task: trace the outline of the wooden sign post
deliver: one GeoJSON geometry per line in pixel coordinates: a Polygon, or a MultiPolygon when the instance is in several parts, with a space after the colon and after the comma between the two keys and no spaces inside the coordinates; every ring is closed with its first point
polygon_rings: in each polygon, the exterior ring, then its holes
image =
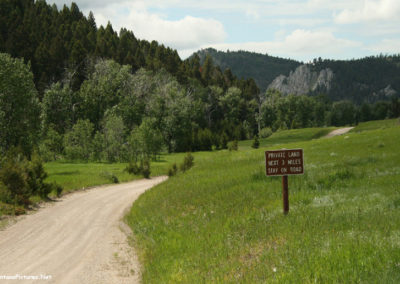
{"type": "Polygon", "coordinates": [[[288,175],[304,174],[304,170],[303,149],[292,149],[288,150],[285,149],[283,150],[265,151],[266,165],[266,176],[282,176],[282,187],[283,207],[283,211],[286,215],[289,211],[289,203],[288,180],[288,175]]]}

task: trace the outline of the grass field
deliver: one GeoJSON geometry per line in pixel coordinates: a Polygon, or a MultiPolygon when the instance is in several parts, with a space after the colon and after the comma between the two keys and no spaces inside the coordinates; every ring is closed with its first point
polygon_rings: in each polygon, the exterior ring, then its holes
{"type": "MultiPolygon", "coordinates": [[[[124,170],[128,164],[124,163],[75,163],[55,162],[45,163],[45,169],[49,175],[46,181],[49,182],[56,182],[64,187],[64,192],[68,192],[84,188],[113,183],[113,179],[109,178],[113,175],[117,177],[119,182],[125,182],[143,178],[141,175],[130,175],[124,170]]],[[[162,155],[159,160],[151,163],[151,176],[155,176],[166,175],[169,167],[174,163],[182,163],[185,153],[179,153],[172,155],[162,155]]]]}
{"type": "MultiPolygon", "coordinates": [[[[126,163],[116,163],[112,164],[108,163],[78,163],[56,162],[52,162],[44,164],[48,177],[45,182],[55,182],[63,187],[63,194],[84,188],[113,183],[112,176],[115,176],[119,182],[125,182],[143,178],[141,175],[131,175],[124,171],[127,165],[126,163]]],[[[151,176],[155,176],[166,175],[169,169],[173,163],[180,164],[183,160],[185,153],[177,153],[179,154],[170,155],[166,154],[161,156],[159,160],[151,163],[151,176]]],[[[13,214],[10,211],[12,206],[4,204],[0,202],[0,228],[5,226],[7,224],[6,220],[1,219],[4,214],[13,214]]],[[[42,201],[38,196],[31,197],[31,202],[36,203],[42,201]]],[[[55,197],[56,193],[52,192],[49,197],[55,197]]]]}
{"type": "Polygon", "coordinates": [[[364,131],[380,129],[391,128],[396,126],[400,126],[400,120],[399,118],[397,119],[391,119],[375,121],[363,122],[358,124],[355,128],[350,131],[352,132],[360,132],[364,131]]]}
{"type": "MultiPolygon", "coordinates": [[[[226,151],[195,153],[195,166],[188,172],[172,178],[141,196],[134,204],[126,219],[134,232],[143,268],[143,283],[202,283],[206,282],[249,283],[400,283],[400,143],[400,126],[394,122],[391,126],[375,127],[380,124],[386,125],[389,121],[375,122],[374,128],[365,124],[361,130],[334,138],[291,143],[282,138],[282,145],[277,138],[274,146],[231,152],[226,151]],[[289,177],[290,213],[286,216],[282,215],[281,177],[265,177],[264,154],[265,149],[304,148],[306,175],[289,177]]],[[[262,145],[269,145],[266,140],[262,145]]]]}
{"type": "MultiPolygon", "coordinates": [[[[268,138],[260,139],[260,147],[268,147],[277,144],[292,143],[296,142],[307,141],[320,138],[326,135],[337,128],[333,127],[325,127],[323,128],[310,128],[289,130],[285,130],[276,132],[268,138]]],[[[253,140],[247,140],[241,141],[239,143],[240,150],[246,150],[250,149],[253,142],[253,140]]]]}

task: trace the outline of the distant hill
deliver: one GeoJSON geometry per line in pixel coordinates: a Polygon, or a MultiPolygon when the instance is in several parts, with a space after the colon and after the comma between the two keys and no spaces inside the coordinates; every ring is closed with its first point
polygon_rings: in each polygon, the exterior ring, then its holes
{"type": "Polygon", "coordinates": [[[304,64],[297,61],[244,51],[232,52],[222,52],[211,48],[197,51],[202,63],[207,55],[211,56],[215,64],[222,69],[230,68],[234,75],[248,79],[253,78],[262,92],[268,89],[275,89],[285,94],[305,94],[314,95],[323,93],[328,95],[331,100],[335,101],[347,99],[359,104],[363,102],[374,102],[400,96],[400,55],[380,56],[373,56],[360,59],[346,60],[329,60],[315,59],[312,63],[304,64]]]}
{"type": "Polygon", "coordinates": [[[302,64],[298,61],[276,57],[245,51],[232,51],[224,52],[218,51],[212,48],[208,48],[196,52],[200,58],[201,64],[203,63],[207,55],[211,56],[215,65],[218,65],[223,71],[227,68],[231,69],[232,73],[236,75],[237,77],[246,79],[253,78],[261,90],[265,91],[270,83],[277,77],[280,75],[289,75],[290,72],[302,64]]]}
{"type": "Polygon", "coordinates": [[[270,89],[275,89],[285,94],[316,94],[325,93],[334,101],[343,100],[347,99],[359,104],[365,102],[375,102],[381,100],[390,100],[391,98],[400,96],[400,55],[395,56],[375,56],[354,60],[325,60],[319,59],[310,64],[303,65],[298,67],[287,76],[283,75],[278,76],[268,87],[270,89]]]}

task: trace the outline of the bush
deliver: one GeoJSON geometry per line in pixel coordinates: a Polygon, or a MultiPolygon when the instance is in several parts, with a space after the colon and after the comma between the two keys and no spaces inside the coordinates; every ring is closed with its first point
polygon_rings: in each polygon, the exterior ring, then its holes
{"type": "Polygon", "coordinates": [[[258,135],[255,135],[254,138],[252,145],[252,148],[257,149],[259,148],[260,144],[259,140],[258,135]]]}
{"type": "Polygon", "coordinates": [[[56,194],[56,195],[58,198],[61,197],[61,194],[63,190],[62,186],[61,186],[56,183],[52,183],[51,186],[52,186],[52,190],[54,190],[56,194]]]}
{"type": "MultiPolygon", "coordinates": [[[[31,161],[29,161],[21,154],[21,150],[15,148],[9,151],[1,162],[0,169],[0,201],[14,206],[13,209],[17,206],[23,206],[27,207],[30,203],[30,197],[36,195],[45,200],[50,192],[55,189],[57,193],[62,191],[61,187],[57,185],[45,183],[44,181],[47,177],[41,158],[40,158],[35,151],[32,155],[31,161]]],[[[17,209],[20,211],[14,211],[15,214],[24,213],[25,211],[21,209],[17,209]]]]}
{"type": "Polygon", "coordinates": [[[14,215],[18,216],[21,215],[22,215],[26,213],[26,210],[22,207],[16,207],[14,211],[14,215]]]}
{"type": "Polygon", "coordinates": [[[268,127],[261,129],[259,134],[261,138],[267,138],[273,134],[272,129],[268,127]]]}
{"type": "Polygon", "coordinates": [[[14,206],[10,205],[11,204],[1,203],[0,201],[0,217],[1,215],[1,214],[6,215],[14,215],[15,213],[14,206]]]}
{"type": "Polygon", "coordinates": [[[176,163],[174,163],[168,171],[168,176],[170,177],[175,176],[178,170],[176,163]]]}
{"type": "Polygon", "coordinates": [[[31,162],[27,164],[27,182],[31,190],[33,195],[37,195],[42,198],[47,198],[48,194],[51,192],[52,188],[49,184],[45,184],[44,181],[48,176],[44,169],[43,163],[41,159],[36,152],[31,157],[31,162]]]}
{"type": "Polygon", "coordinates": [[[235,140],[228,143],[228,150],[231,151],[237,151],[238,149],[238,142],[239,141],[235,140]]]}
{"type": "Polygon", "coordinates": [[[6,199],[1,201],[11,204],[18,205],[23,205],[27,206],[30,202],[29,199],[32,194],[32,191],[27,181],[26,160],[19,155],[13,151],[8,153],[8,155],[3,164],[0,170],[0,180],[4,186],[2,186],[2,197],[6,199]]]}
{"type": "Polygon", "coordinates": [[[199,130],[197,136],[198,144],[196,148],[201,151],[211,151],[212,149],[213,139],[211,131],[209,129],[205,129],[203,130],[199,130]]]}
{"type": "Polygon", "coordinates": [[[190,169],[193,165],[194,157],[190,154],[192,153],[187,153],[187,154],[184,158],[184,160],[180,167],[181,171],[184,172],[190,169]]]}
{"type": "Polygon", "coordinates": [[[221,149],[228,149],[228,139],[229,139],[226,133],[224,131],[221,135],[220,140],[220,144],[219,142],[221,149]]]}
{"type": "Polygon", "coordinates": [[[143,160],[141,165],[142,167],[142,173],[143,177],[147,179],[150,178],[151,171],[150,168],[150,161],[148,159],[144,159],[146,160],[143,160]]]}
{"type": "Polygon", "coordinates": [[[137,165],[136,163],[132,162],[130,162],[125,169],[125,171],[126,171],[130,174],[137,175],[141,173],[142,172],[142,168],[137,165]]]}
{"type": "Polygon", "coordinates": [[[119,181],[116,175],[112,173],[104,171],[100,173],[100,176],[104,178],[105,178],[113,183],[119,183],[119,181]]]}

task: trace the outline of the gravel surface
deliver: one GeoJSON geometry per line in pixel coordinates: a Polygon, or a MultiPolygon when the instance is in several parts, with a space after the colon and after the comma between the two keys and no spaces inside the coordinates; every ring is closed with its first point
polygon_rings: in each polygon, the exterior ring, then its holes
{"type": "Polygon", "coordinates": [[[148,180],[142,180],[115,185],[103,186],[67,195],[52,203],[48,203],[34,214],[28,215],[0,232],[0,283],[91,283],[138,283],[140,279],[140,266],[133,248],[128,244],[127,233],[130,233],[129,227],[123,223],[121,219],[137,198],[148,189],[166,179],[166,177],[159,177],[148,180]],[[33,276],[41,281],[20,280],[22,281],[4,280],[4,276],[14,276],[29,278],[33,276]]]}
{"type": "Polygon", "coordinates": [[[342,135],[350,131],[350,130],[354,128],[355,127],[345,127],[347,128],[343,128],[337,129],[329,133],[324,137],[327,138],[335,136],[342,135]]]}

